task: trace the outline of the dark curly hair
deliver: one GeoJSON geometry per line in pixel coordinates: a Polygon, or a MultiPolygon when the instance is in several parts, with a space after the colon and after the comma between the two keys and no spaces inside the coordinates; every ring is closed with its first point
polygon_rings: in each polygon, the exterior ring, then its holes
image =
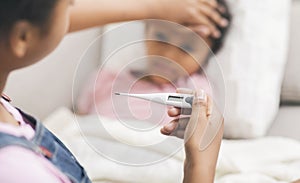
{"type": "Polygon", "coordinates": [[[47,26],[50,18],[51,18],[51,14],[56,5],[59,0],[1,0],[0,3],[0,39],[8,35],[15,23],[22,20],[27,21],[38,27],[42,28],[42,30],[47,30],[47,26]]]}
{"type": "Polygon", "coordinates": [[[227,27],[225,27],[217,26],[217,27],[221,34],[221,37],[219,38],[211,38],[212,42],[212,47],[211,49],[215,54],[222,48],[224,40],[229,29],[231,24],[232,17],[227,4],[225,0],[217,0],[217,1],[220,6],[224,7],[224,13],[222,12],[220,12],[221,16],[226,19],[227,19],[229,23],[227,27]]]}

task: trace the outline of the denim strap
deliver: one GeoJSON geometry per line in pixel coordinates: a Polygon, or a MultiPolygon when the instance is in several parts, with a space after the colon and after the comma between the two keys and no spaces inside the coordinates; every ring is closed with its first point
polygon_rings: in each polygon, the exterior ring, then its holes
{"type": "Polygon", "coordinates": [[[43,154],[39,146],[36,145],[30,141],[29,141],[24,137],[18,137],[8,134],[0,132],[0,149],[9,146],[19,146],[35,152],[41,154],[43,154]]]}

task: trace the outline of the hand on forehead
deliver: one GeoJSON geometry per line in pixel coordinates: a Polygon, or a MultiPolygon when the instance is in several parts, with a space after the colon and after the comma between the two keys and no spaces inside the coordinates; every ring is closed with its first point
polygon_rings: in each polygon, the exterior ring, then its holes
{"type": "Polygon", "coordinates": [[[146,21],[145,26],[145,36],[147,40],[152,40],[173,45],[182,49],[187,52],[199,52],[199,51],[211,46],[211,42],[210,38],[206,37],[201,37],[201,36],[190,29],[184,26],[177,24],[165,21],[153,20],[155,21],[146,21]]]}

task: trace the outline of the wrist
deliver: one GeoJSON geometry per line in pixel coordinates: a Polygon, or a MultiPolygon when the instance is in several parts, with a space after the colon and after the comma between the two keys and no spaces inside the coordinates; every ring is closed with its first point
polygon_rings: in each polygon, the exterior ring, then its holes
{"type": "Polygon", "coordinates": [[[185,171],[189,171],[190,173],[190,171],[199,172],[207,174],[207,173],[211,173],[213,174],[215,170],[215,167],[213,166],[208,166],[204,163],[198,163],[187,161],[185,161],[184,166],[185,171]]]}
{"type": "Polygon", "coordinates": [[[210,158],[206,157],[208,158],[202,158],[201,154],[198,152],[199,153],[195,153],[187,152],[186,150],[186,156],[184,165],[185,167],[190,169],[191,168],[195,168],[197,169],[203,166],[206,166],[207,163],[205,162],[209,161],[208,159],[210,158]]]}
{"type": "Polygon", "coordinates": [[[186,157],[185,162],[186,166],[192,168],[197,168],[195,169],[201,168],[210,169],[210,171],[211,171],[215,170],[218,157],[219,148],[212,147],[208,148],[203,151],[202,152],[198,146],[196,147],[190,148],[186,148],[185,153],[186,151],[186,157]]]}
{"type": "Polygon", "coordinates": [[[185,161],[184,168],[184,183],[197,183],[199,182],[212,183],[214,182],[215,172],[215,167],[213,166],[208,166],[204,163],[198,163],[187,161],[185,161]]]}

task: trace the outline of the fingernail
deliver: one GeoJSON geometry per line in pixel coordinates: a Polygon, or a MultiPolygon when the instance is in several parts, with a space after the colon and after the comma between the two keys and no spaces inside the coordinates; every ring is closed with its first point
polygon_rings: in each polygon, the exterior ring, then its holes
{"type": "Polygon", "coordinates": [[[170,131],[174,130],[175,126],[175,124],[173,123],[169,123],[165,125],[165,129],[168,131],[170,131]]]}
{"type": "Polygon", "coordinates": [[[169,111],[170,112],[174,115],[177,114],[177,109],[175,108],[170,108],[169,111]]]}
{"type": "Polygon", "coordinates": [[[195,96],[196,94],[196,99],[198,100],[205,101],[206,99],[206,95],[205,91],[200,89],[201,90],[197,90],[195,96]]]}
{"type": "Polygon", "coordinates": [[[196,92],[197,99],[202,100],[204,100],[206,95],[205,91],[201,89],[196,92]]]}
{"type": "Polygon", "coordinates": [[[210,34],[210,30],[206,27],[201,27],[201,29],[200,27],[198,31],[204,34],[205,35],[209,35],[210,34]]]}
{"type": "Polygon", "coordinates": [[[225,13],[226,12],[226,8],[225,7],[220,5],[218,8],[218,9],[221,13],[225,13]]]}
{"type": "Polygon", "coordinates": [[[220,31],[215,31],[217,32],[213,32],[215,33],[213,34],[215,38],[220,38],[221,36],[221,35],[220,31]]]}
{"type": "Polygon", "coordinates": [[[195,94],[195,98],[194,102],[195,104],[206,103],[207,101],[207,96],[204,90],[197,90],[195,94]]]}
{"type": "Polygon", "coordinates": [[[227,19],[222,19],[220,23],[222,27],[227,27],[229,23],[227,19]]]}

